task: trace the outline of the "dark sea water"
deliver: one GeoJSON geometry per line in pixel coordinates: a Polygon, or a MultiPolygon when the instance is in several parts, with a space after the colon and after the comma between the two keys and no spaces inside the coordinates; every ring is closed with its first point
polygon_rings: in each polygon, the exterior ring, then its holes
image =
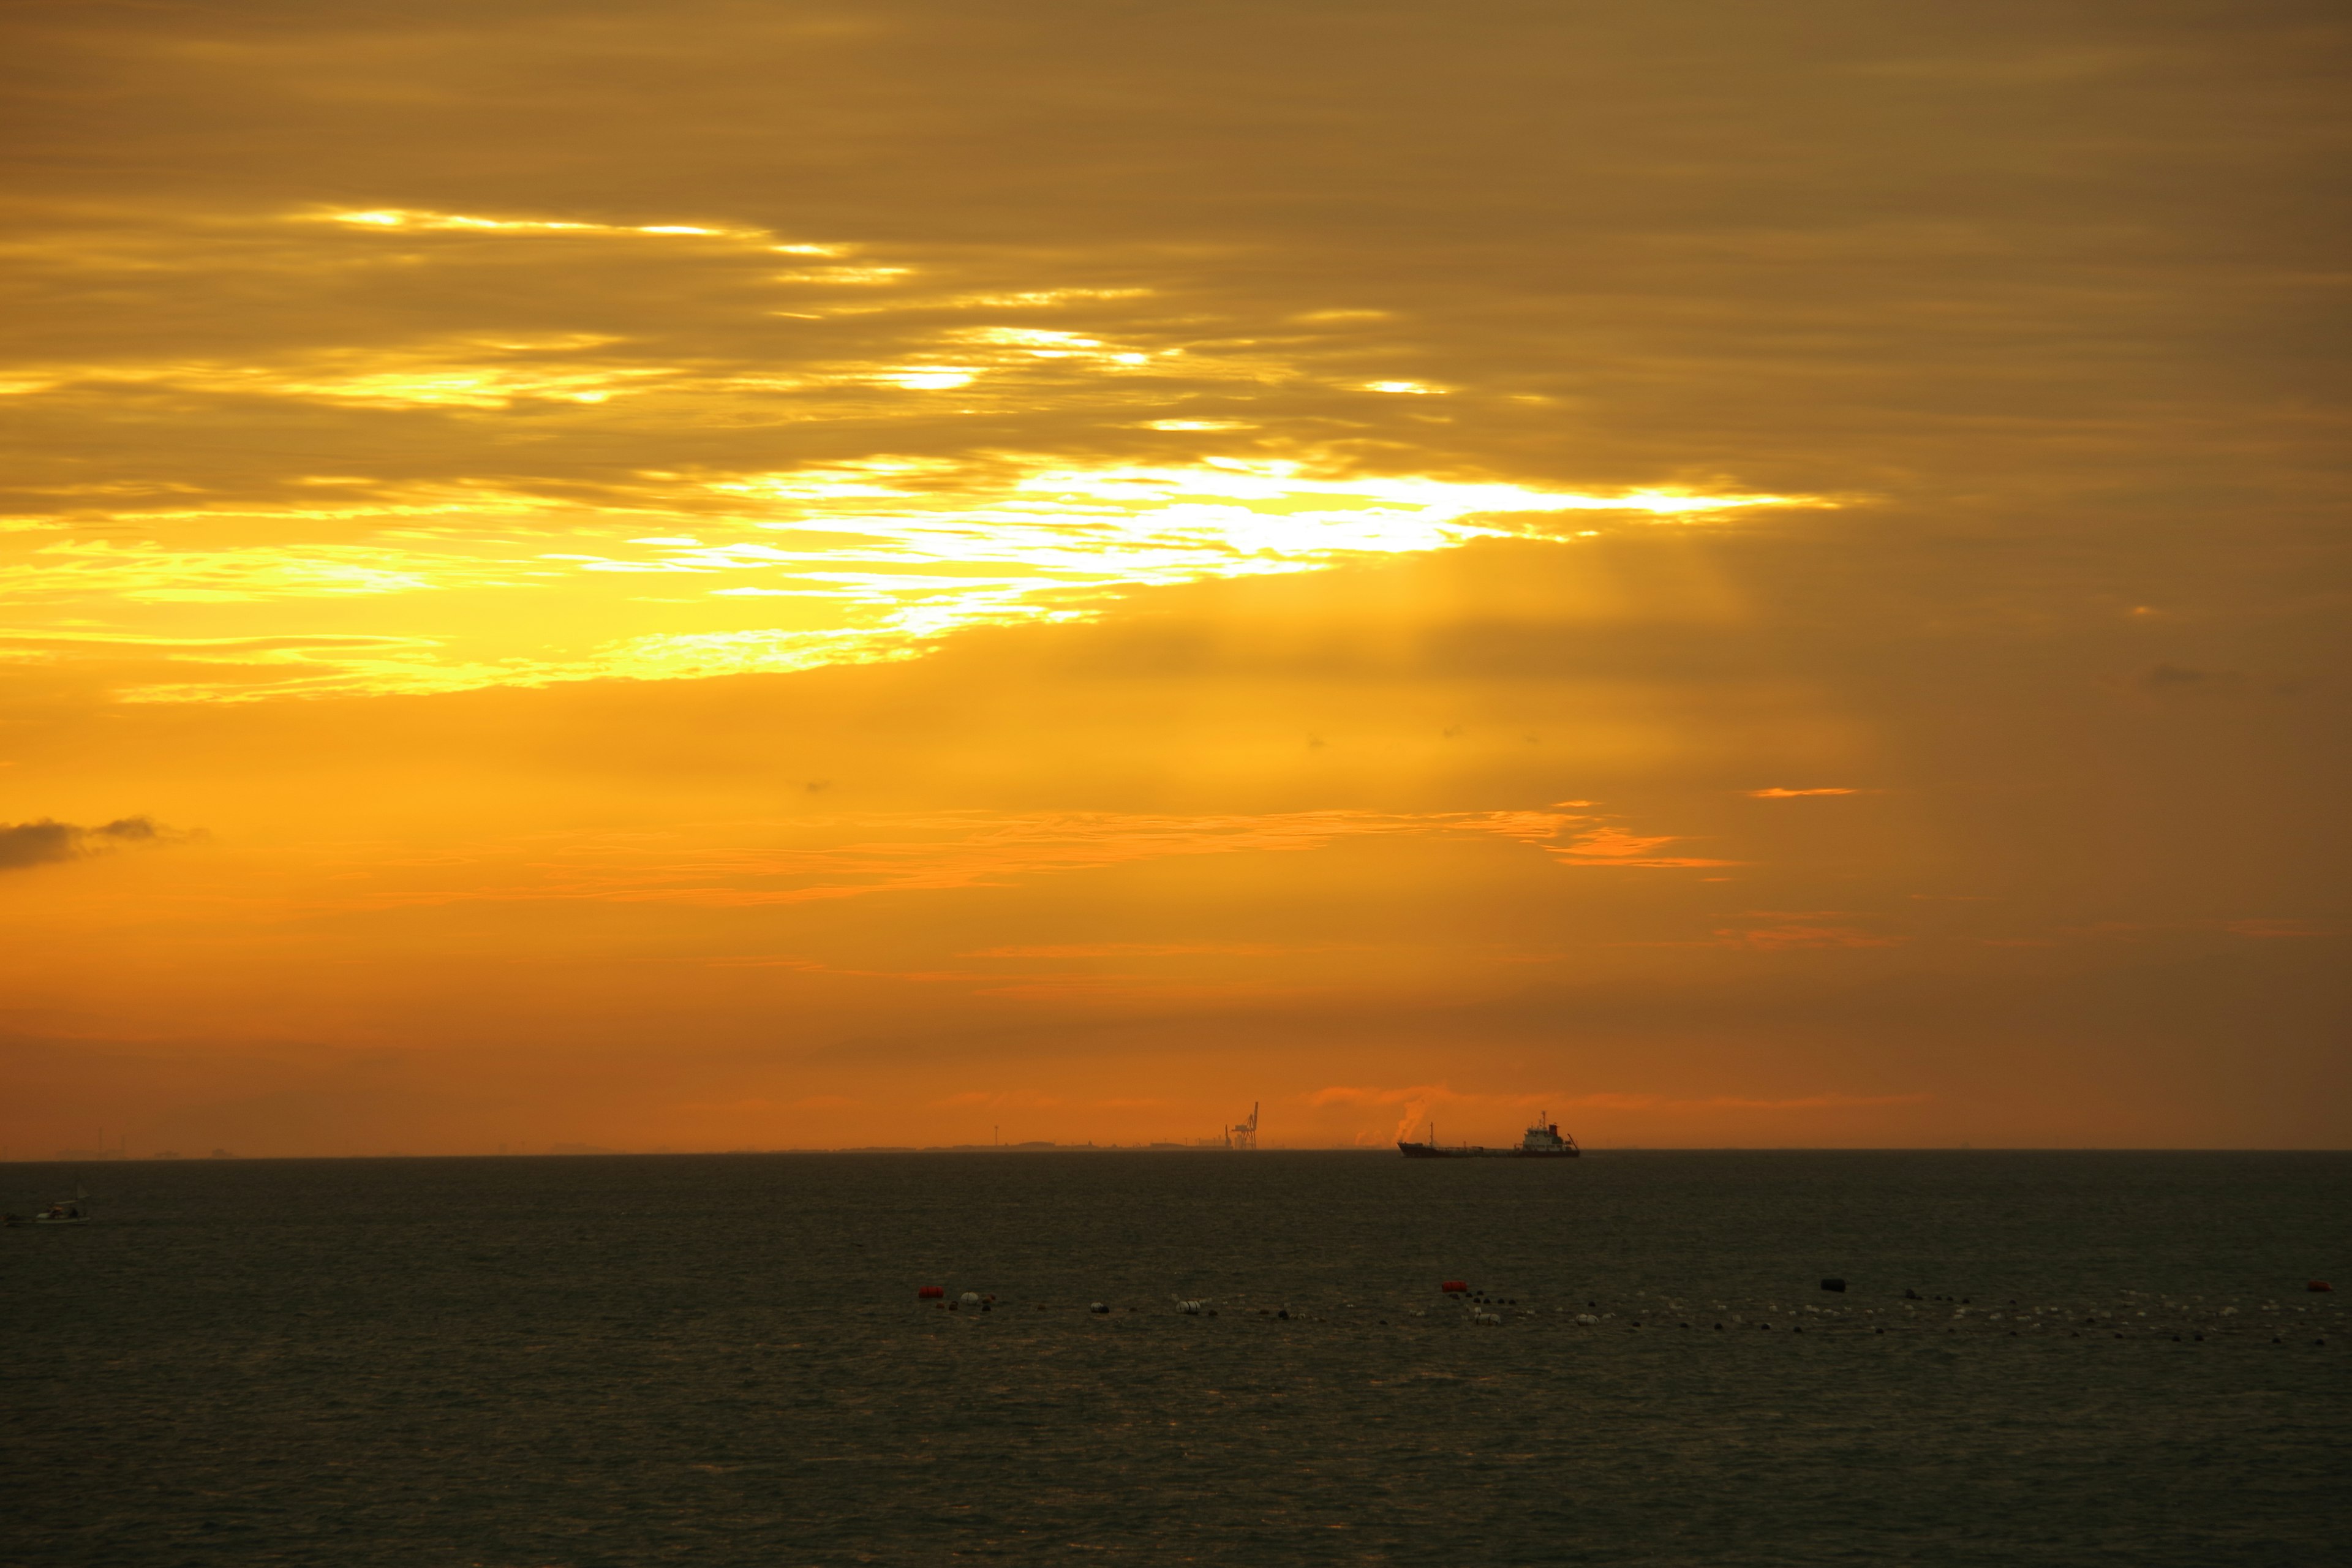
{"type": "MultiPolygon", "coordinates": [[[[0,1231],[6,1450],[0,1559],[11,1563],[766,1564],[907,1562],[1566,1563],[2302,1563],[2344,1561],[2352,1489],[2345,1296],[2306,1292],[2315,1276],[2352,1289],[2352,1156],[2331,1154],[1605,1152],[1573,1163],[1408,1163],[1391,1154],[1108,1152],[221,1162],[87,1166],[95,1226],[0,1231]],[[924,1284],[994,1296],[986,1313],[918,1304],[924,1284]],[[1499,1326],[1438,1294],[1448,1277],[1486,1292],[1499,1326]]],[[[72,1181],[60,1167],[0,1166],[5,1207],[23,1213],[72,1181]]]]}

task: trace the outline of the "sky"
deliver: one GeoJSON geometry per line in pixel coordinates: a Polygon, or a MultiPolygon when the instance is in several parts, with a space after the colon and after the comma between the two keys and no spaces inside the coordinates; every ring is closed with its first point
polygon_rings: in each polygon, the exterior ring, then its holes
{"type": "Polygon", "coordinates": [[[1540,1112],[1592,1146],[2343,1147],[2349,1143],[2346,329],[2347,18],[2304,3],[1223,3],[72,4],[8,8],[0,220],[8,290],[0,400],[0,1157],[97,1148],[269,1155],[1193,1141],[1260,1110],[1268,1147],[1512,1140],[1540,1112]]]}

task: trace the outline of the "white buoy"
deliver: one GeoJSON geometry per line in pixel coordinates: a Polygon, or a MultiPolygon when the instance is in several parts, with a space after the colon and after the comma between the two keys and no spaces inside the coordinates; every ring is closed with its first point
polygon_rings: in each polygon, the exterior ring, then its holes
{"type": "Polygon", "coordinates": [[[981,1303],[982,1298],[979,1293],[972,1291],[965,1291],[960,1298],[961,1303],[966,1306],[976,1306],[981,1303]]]}

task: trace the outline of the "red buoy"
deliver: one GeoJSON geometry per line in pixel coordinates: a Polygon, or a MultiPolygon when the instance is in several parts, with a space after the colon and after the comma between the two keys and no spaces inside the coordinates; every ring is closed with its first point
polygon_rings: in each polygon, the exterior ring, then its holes
{"type": "Polygon", "coordinates": [[[1447,1280],[1441,1283],[1441,1290],[1446,1293],[1466,1293],[1469,1288],[1465,1282],[1459,1280],[1447,1280]]]}
{"type": "Polygon", "coordinates": [[[2329,1282],[2319,1280],[2307,1281],[2306,1289],[2313,1292],[2332,1292],[2332,1286],[2329,1282]]]}
{"type": "Polygon", "coordinates": [[[920,1287],[918,1293],[919,1300],[927,1300],[942,1299],[945,1295],[944,1288],[938,1286],[920,1287]]]}

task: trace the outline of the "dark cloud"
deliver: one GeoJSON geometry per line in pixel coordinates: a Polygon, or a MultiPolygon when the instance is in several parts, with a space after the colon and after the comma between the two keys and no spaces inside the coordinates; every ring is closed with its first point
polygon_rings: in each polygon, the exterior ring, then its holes
{"type": "Polygon", "coordinates": [[[2204,691],[2235,688],[2243,682],[2244,677],[2235,670],[2209,670],[2162,661],[2139,678],[2138,684],[2146,690],[2158,693],[2204,691]]]}
{"type": "Polygon", "coordinates": [[[89,827],[47,819],[11,825],[0,825],[0,869],[15,869],[74,859],[113,847],[158,840],[163,835],[154,823],[145,816],[133,816],[89,827]]]}

